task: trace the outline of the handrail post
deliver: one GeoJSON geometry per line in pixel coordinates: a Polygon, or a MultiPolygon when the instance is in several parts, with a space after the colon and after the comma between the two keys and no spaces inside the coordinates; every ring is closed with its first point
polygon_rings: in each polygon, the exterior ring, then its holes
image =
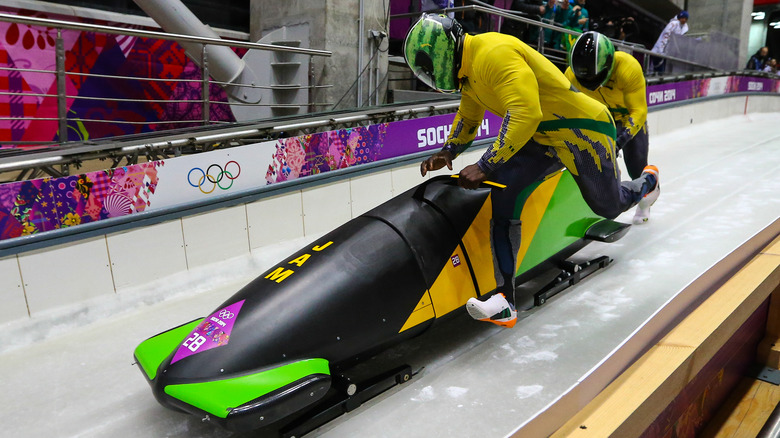
{"type": "Polygon", "coordinates": [[[203,124],[208,125],[210,121],[210,106],[209,102],[210,98],[208,59],[207,55],[206,44],[201,44],[201,59],[202,81],[202,106],[203,124]]]}
{"type": "Polygon", "coordinates": [[[643,62],[644,66],[644,71],[646,75],[649,75],[651,73],[650,66],[651,62],[650,58],[651,57],[646,54],[644,54],[643,62]]]}
{"type": "Polygon", "coordinates": [[[56,64],[57,90],[58,126],[58,142],[63,143],[68,141],[67,120],[66,82],[65,67],[65,58],[64,41],[62,37],[62,30],[57,27],[57,35],[55,48],[56,64]]]}

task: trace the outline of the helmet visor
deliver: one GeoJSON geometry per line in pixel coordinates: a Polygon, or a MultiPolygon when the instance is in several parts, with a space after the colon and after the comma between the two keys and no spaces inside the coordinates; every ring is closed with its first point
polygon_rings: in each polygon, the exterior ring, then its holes
{"type": "Polygon", "coordinates": [[[580,36],[573,46],[569,56],[569,64],[579,83],[585,88],[590,90],[594,90],[602,86],[609,80],[614,64],[614,47],[608,38],[596,32],[585,32],[580,36]]]}
{"type": "MultiPolygon", "coordinates": [[[[581,85],[590,90],[594,90],[601,86],[607,81],[611,69],[607,67],[597,54],[596,40],[589,40],[578,42],[580,44],[571,52],[570,65],[574,74],[581,85]]],[[[607,60],[611,65],[612,59],[610,55],[607,60]]]]}
{"type": "Polygon", "coordinates": [[[417,51],[415,55],[414,63],[411,65],[414,75],[428,87],[439,90],[436,84],[433,62],[429,55],[423,51],[417,51]]]}
{"type": "Polygon", "coordinates": [[[579,83],[588,90],[594,91],[605,83],[608,78],[609,71],[605,69],[597,73],[587,68],[575,68],[573,71],[579,83]]]}

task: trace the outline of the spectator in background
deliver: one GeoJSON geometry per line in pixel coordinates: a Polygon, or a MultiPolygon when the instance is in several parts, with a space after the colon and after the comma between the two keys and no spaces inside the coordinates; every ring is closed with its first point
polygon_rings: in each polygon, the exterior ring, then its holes
{"type": "Polygon", "coordinates": [[[544,1],[532,0],[514,0],[510,9],[518,11],[533,17],[538,16],[544,15],[546,11],[546,7],[544,1]]]}
{"type": "Polygon", "coordinates": [[[572,8],[572,17],[570,21],[569,26],[579,30],[582,32],[585,32],[589,30],[589,15],[587,10],[585,7],[586,0],[575,0],[576,4],[572,8]]]}
{"type": "MultiPolygon", "coordinates": [[[[598,31],[611,39],[626,41],[639,33],[639,27],[634,18],[630,16],[628,17],[615,17],[604,19],[601,23],[598,31]]],[[[598,24],[592,26],[595,30],[598,24]]]]}
{"type": "MultiPolygon", "coordinates": [[[[513,11],[521,12],[527,18],[535,20],[544,15],[546,11],[544,2],[537,0],[513,0],[509,8],[513,11]]],[[[505,19],[501,31],[501,32],[515,37],[524,41],[529,41],[531,35],[538,36],[537,32],[532,33],[530,27],[535,27],[513,20],[505,19]]]]}
{"type": "MultiPolygon", "coordinates": [[[[429,11],[455,7],[454,6],[454,0],[421,0],[420,3],[421,8],[420,10],[424,12],[429,11]]],[[[448,12],[447,14],[450,18],[454,18],[454,12],[448,12]]]]}
{"type": "MultiPolygon", "coordinates": [[[[490,18],[481,12],[471,11],[462,11],[455,14],[458,21],[462,25],[465,32],[470,33],[481,33],[489,31],[490,18]]],[[[454,4],[456,8],[474,4],[468,0],[455,0],[454,4]]]]}
{"type": "Polygon", "coordinates": [[[766,65],[763,70],[765,72],[773,74],[777,74],[777,60],[773,58],[769,58],[769,59],[766,65]]]}
{"type": "MultiPolygon", "coordinates": [[[[541,15],[541,21],[548,24],[554,24],[555,13],[558,0],[547,0],[545,8],[545,12],[541,15]]],[[[544,42],[545,46],[550,46],[552,39],[552,31],[549,29],[544,29],[544,42]]],[[[533,39],[535,34],[532,33],[531,38],[533,39]]]]}
{"type": "MultiPolygon", "coordinates": [[[[672,34],[684,35],[688,30],[687,20],[688,22],[689,15],[687,11],[681,11],[676,17],[672,18],[660,35],[652,49],[652,52],[662,54],[666,53],[667,45],[672,34]]],[[[666,59],[656,57],[652,59],[654,71],[657,74],[663,74],[666,63],[666,59]]]]}
{"type": "MultiPolygon", "coordinates": [[[[553,16],[554,24],[560,27],[570,27],[574,17],[573,11],[568,0],[558,0],[555,4],[553,16]]],[[[550,46],[556,49],[562,49],[562,32],[551,32],[550,46]]]]}
{"type": "Polygon", "coordinates": [[[763,71],[766,65],[769,47],[765,46],[759,49],[748,61],[746,67],[747,70],[752,70],[763,71]]]}
{"type": "Polygon", "coordinates": [[[623,41],[627,41],[635,35],[639,35],[639,27],[634,17],[628,16],[630,17],[625,17],[619,20],[619,28],[618,39],[623,41]]]}

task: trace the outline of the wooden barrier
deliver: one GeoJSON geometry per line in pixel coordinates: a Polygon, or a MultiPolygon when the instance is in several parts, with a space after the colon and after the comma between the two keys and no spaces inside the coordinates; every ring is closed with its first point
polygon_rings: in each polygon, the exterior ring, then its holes
{"type": "Polygon", "coordinates": [[[780,237],[778,237],[691,313],[667,335],[623,373],[595,398],[561,427],[552,437],[631,437],[640,436],[743,324],[776,289],[780,295],[780,237]]]}

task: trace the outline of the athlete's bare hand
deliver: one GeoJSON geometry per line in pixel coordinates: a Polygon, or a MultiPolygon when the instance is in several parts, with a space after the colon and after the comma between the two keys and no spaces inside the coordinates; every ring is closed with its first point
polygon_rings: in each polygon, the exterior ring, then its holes
{"type": "Polygon", "coordinates": [[[487,179],[487,175],[475,164],[467,166],[460,172],[458,182],[459,186],[463,187],[467,189],[475,189],[479,187],[479,185],[487,179]]]}
{"type": "Polygon", "coordinates": [[[449,151],[438,151],[421,163],[420,169],[422,177],[426,175],[428,171],[435,171],[440,169],[446,166],[449,170],[453,170],[452,163],[452,157],[449,151]]]}

